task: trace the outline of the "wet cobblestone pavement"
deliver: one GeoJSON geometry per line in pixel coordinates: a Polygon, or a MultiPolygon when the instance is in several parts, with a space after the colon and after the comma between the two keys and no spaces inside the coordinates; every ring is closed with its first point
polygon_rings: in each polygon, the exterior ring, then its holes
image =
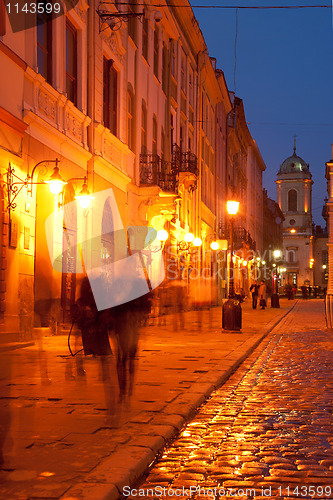
{"type": "Polygon", "coordinates": [[[230,378],[200,410],[193,421],[189,423],[171,447],[167,449],[145,479],[132,492],[131,498],[136,498],[149,488],[145,494],[151,498],[220,498],[231,497],[236,499],[289,498],[333,498],[333,381],[332,377],[333,347],[333,334],[327,331],[324,318],[324,308],[319,309],[315,301],[299,301],[292,315],[287,316],[230,378]]]}

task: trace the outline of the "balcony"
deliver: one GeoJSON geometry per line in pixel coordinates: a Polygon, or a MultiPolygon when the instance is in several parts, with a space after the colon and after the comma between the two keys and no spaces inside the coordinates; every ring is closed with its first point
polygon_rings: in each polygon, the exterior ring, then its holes
{"type": "Polygon", "coordinates": [[[172,169],[172,165],[170,162],[166,162],[160,159],[159,155],[155,154],[140,154],[140,186],[159,186],[163,191],[171,193],[177,193],[177,179],[175,174],[172,169]]]}
{"type": "Polygon", "coordinates": [[[199,173],[197,156],[193,153],[189,151],[183,153],[180,148],[177,144],[172,144],[172,169],[177,175],[181,172],[194,174],[197,177],[199,173]]]}
{"type": "MultiPolygon", "coordinates": [[[[249,232],[245,228],[237,226],[239,227],[234,227],[233,239],[234,243],[234,249],[236,250],[242,248],[244,245],[249,247],[249,249],[256,251],[256,241],[251,237],[249,232]]],[[[230,240],[230,225],[221,225],[219,229],[219,238],[224,239],[230,240]]]]}

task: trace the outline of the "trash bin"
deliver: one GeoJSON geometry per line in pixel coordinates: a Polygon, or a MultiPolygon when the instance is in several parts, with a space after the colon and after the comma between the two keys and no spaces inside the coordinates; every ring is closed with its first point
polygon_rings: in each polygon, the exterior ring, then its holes
{"type": "Polygon", "coordinates": [[[222,328],[225,330],[234,330],[239,331],[242,326],[242,309],[240,304],[238,300],[229,298],[222,306],[222,328]]]}
{"type": "Polygon", "coordinates": [[[280,308],[279,299],[279,295],[277,293],[273,293],[275,294],[272,294],[271,299],[271,307],[274,308],[280,308]]]}

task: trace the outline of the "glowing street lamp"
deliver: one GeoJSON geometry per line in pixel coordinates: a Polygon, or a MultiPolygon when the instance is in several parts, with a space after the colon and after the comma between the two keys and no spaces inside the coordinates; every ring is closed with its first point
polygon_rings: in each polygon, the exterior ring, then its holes
{"type": "Polygon", "coordinates": [[[222,328],[225,330],[240,330],[242,323],[242,310],[239,302],[235,302],[234,281],[234,271],[233,248],[234,219],[234,217],[237,213],[239,208],[239,202],[234,200],[227,200],[227,211],[230,217],[230,254],[229,277],[229,284],[228,300],[223,304],[222,311],[222,328]]]}
{"type": "Polygon", "coordinates": [[[88,189],[86,181],[87,181],[87,177],[84,177],[84,181],[80,192],[76,197],[75,195],[75,199],[77,199],[79,204],[81,208],[85,209],[89,207],[92,199],[94,199],[94,198],[90,193],[88,189]]]}
{"type": "Polygon", "coordinates": [[[219,243],[217,241],[213,241],[210,245],[210,248],[215,251],[219,249],[219,243]]]}
{"type": "Polygon", "coordinates": [[[156,235],[158,240],[162,242],[164,242],[168,239],[169,235],[167,231],[163,229],[158,231],[157,230],[157,235],[156,235]]]}

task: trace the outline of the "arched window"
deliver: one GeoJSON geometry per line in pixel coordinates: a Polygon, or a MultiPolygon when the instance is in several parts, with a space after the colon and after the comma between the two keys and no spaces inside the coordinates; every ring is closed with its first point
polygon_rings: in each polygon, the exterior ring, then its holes
{"type": "Polygon", "coordinates": [[[288,211],[292,212],[296,212],[297,210],[297,193],[295,189],[291,189],[288,193],[288,211]]]}

